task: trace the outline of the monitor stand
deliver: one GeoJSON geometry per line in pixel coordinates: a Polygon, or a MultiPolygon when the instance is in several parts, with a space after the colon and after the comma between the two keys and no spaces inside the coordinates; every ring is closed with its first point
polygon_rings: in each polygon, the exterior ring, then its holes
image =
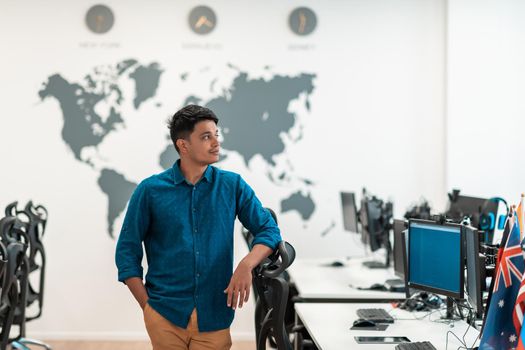
{"type": "Polygon", "coordinates": [[[395,292],[399,292],[404,293],[405,291],[405,281],[400,279],[396,279],[398,278],[394,279],[390,279],[386,280],[384,284],[387,288],[390,291],[395,292]]]}
{"type": "Polygon", "coordinates": [[[463,318],[454,314],[454,304],[455,302],[453,298],[449,297],[447,297],[446,302],[447,303],[446,316],[444,317],[442,317],[442,319],[453,320],[460,320],[463,318]]]}
{"type": "Polygon", "coordinates": [[[390,265],[390,256],[392,252],[392,250],[388,236],[386,236],[386,240],[384,243],[386,250],[385,262],[375,261],[365,261],[361,264],[364,266],[373,269],[383,268],[388,268],[390,265]]]}

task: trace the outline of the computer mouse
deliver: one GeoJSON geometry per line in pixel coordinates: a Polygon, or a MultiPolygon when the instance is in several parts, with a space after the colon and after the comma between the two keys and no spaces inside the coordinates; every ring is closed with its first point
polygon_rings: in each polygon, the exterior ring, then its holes
{"type": "Polygon", "coordinates": [[[370,320],[360,318],[360,319],[355,320],[353,323],[353,327],[362,328],[371,328],[376,327],[376,323],[370,320]]]}
{"type": "Polygon", "coordinates": [[[330,264],[333,267],[342,267],[345,265],[341,262],[339,261],[335,261],[330,264]]]}
{"type": "Polygon", "coordinates": [[[371,290],[375,290],[384,291],[388,289],[382,284],[378,283],[377,283],[372,284],[369,288],[371,290]]]}

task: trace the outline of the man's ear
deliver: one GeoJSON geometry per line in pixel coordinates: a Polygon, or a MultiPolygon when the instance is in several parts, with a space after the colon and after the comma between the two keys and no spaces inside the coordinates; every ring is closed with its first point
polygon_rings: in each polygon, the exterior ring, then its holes
{"type": "Polygon", "coordinates": [[[187,152],[186,141],[180,138],[176,140],[176,144],[179,149],[180,153],[185,153],[187,152]]]}

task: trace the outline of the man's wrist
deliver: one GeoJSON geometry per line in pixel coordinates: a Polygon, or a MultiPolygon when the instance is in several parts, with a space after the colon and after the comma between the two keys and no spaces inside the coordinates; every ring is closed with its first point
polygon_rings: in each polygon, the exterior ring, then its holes
{"type": "Polygon", "coordinates": [[[245,258],[241,260],[240,265],[241,265],[247,268],[251,271],[252,270],[256,267],[257,264],[255,263],[254,259],[250,259],[249,255],[248,257],[247,255],[245,258]]]}

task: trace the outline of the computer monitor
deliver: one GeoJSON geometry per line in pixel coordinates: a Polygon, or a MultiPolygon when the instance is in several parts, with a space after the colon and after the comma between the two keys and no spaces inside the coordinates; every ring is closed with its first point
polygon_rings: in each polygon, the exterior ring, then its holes
{"type": "Polygon", "coordinates": [[[392,253],[393,257],[394,273],[399,278],[389,279],[385,280],[385,285],[390,291],[406,292],[405,285],[405,274],[406,264],[405,260],[406,252],[406,248],[407,242],[405,233],[406,231],[406,220],[399,220],[395,219],[393,223],[394,238],[393,243],[393,249],[392,253]]]}
{"type": "Polygon", "coordinates": [[[462,299],[464,294],[463,230],[461,224],[439,223],[431,221],[414,219],[409,221],[407,282],[408,287],[439,294],[453,298],[462,299]]]}
{"type": "Polygon", "coordinates": [[[382,201],[375,198],[363,198],[361,205],[360,215],[362,227],[362,241],[366,244],[368,244],[372,252],[381,248],[383,239],[383,229],[380,222],[381,216],[381,210],[382,201]]]}
{"type": "Polygon", "coordinates": [[[395,219],[394,222],[393,229],[394,233],[393,238],[393,258],[394,272],[397,277],[404,279],[405,273],[405,266],[403,250],[404,248],[406,251],[406,246],[407,242],[403,233],[406,229],[406,221],[404,220],[395,219]]]}
{"type": "Polygon", "coordinates": [[[475,227],[470,226],[465,226],[466,254],[467,275],[466,282],[466,288],[469,302],[473,308],[474,311],[477,318],[481,318],[483,313],[482,293],[481,282],[480,253],[479,232],[475,227]]]}
{"type": "Polygon", "coordinates": [[[484,214],[493,215],[493,219],[494,221],[492,225],[489,229],[490,233],[494,231],[494,226],[497,224],[495,218],[497,217],[498,203],[494,201],[488,201],[484,198],[473,197],[469,196],[459,195],[457,191],[453,192],[449,196],[448,208],[446,213],[447,217],[451,218],[459,222],[463,217],[468,216],[471,218],[471,225],[481,230],[480,223],[480,217],[483,209],[484,214]]]}
{"type": "Polygon", "coordinates": [[[361,207],[359,212],[361,225],[362,242],[370,247],[370,250],[373,252],[383,247],[386,249],[385,262],[371,261],[366,261],[362,263],[369,268],[382,268],[389,267],[392,247],[391,246],[389,238],[389,233],[391,229],[391,223],[393,212],[393,206],[391,202],[384,203],[382,200],[374,196],[370,197],[365,194],[361,201],[361,207]]]}
{"type": "Polygon", "coordinates": [[[358,233],[358,221],[357,210],[355,202],[355,196],[353,192],[341,192],[341,197],[343,217],[343,225],[345,230],[351,232],[358,233]]]}

